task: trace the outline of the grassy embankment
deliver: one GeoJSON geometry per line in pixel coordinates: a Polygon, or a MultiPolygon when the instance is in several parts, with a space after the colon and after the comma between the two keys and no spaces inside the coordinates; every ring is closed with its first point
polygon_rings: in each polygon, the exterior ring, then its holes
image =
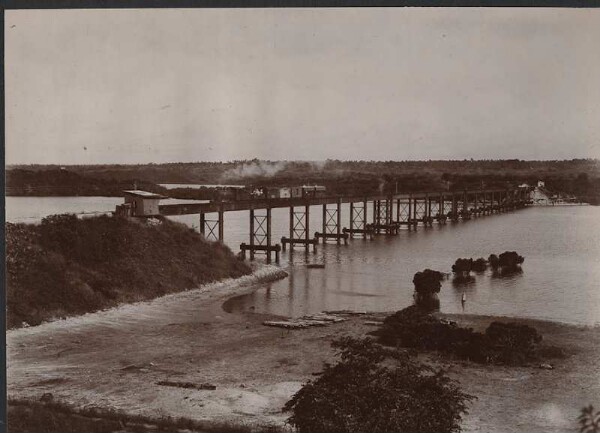
{"type": "Polygon", "coordinates": [[[164,220],[159,224],[150,224],[105,216],[79,220],[71,214],[46,218],[40,225],[6,224],[7,321],[9,329],[24,325],[36,325],[48,320],[91,312],[129,302],[140,301],[191,288],[225,278],[234,278],[251,273],[249,266],[235,257],[231,250],[221,244],[207,242],[197,233],[183,225],[164,220]]]}
{"type": "Polygon", "coordinates": [[[192,432],[217,433],[244,433],[251,430],[225,422],[195,422],[191,420],[168,417],[159,417],[152,419],[140,416],[134,416],[106,409],[92,409],[76,410],[64,404],[51,402],[38,402],[26,400],[9,400],[7,407],[10,421],[9,428],[10,433],[47,433],[60,431],[66,433],[106,433],[110,432],[137,433],[147,432],[160,433],[192,432]]]}

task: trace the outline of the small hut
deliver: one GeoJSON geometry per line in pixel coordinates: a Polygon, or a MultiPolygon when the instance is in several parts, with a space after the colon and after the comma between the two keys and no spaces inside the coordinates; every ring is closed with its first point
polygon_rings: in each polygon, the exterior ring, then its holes
{"type": "Polygon", "coordinates": [[[160,215],[159,208],[159,200],[169,198],[158,194],[140,190],[128,190],[123,191],[125,203],[116,207],[116,215],[139,217],[147,217],[160,215]]]}

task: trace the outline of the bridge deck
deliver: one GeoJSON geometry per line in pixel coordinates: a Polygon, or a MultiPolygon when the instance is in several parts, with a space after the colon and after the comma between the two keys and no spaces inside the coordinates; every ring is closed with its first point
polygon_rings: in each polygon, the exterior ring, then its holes
{"type": "MultiPolygon", "coordinates": [[[[464,195],[465,191],[459,192],[453,192],[446,191],[442,192],[428,192],[409,194],[377,195],[348,197],[340,196],[305,198],[265,199],[235,201],[229,202],[218,202],[164,205],[159,206],[160,214],[165,216],[176,215],[195,214],[217,212],[221,211],[225,212],[255,209],[278,208],[285,208],[293,206],[309,206],[340,203],[354,203],[367,201],[393,199],[394,200],[407,200],[409,199],[424,200],[428,197],[433,200],[443,197],[445,200],[449,198],[456,197],[460,200],[464,195]]],[[[494,190],[486,190],[466,191],[468,196],[496,193],[505,193],[515,191],[515,189],[498,189],[494,190]]]]}

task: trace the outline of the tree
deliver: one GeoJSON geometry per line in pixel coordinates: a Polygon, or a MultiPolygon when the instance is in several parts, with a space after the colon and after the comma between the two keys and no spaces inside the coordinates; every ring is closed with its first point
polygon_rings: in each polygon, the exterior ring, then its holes
{"type": "Polygon", "coordinates": [[[471,272],[473,265],[473,260],[472,258],[468,259],[458,258],[452,266],[452,270],[454,273],[461,274],[468,274],[471,272]]]}
{"type": "Polygon", "coordinates": [[[457,385],[442,372],[418,363],[397,350],[381,347],[369,339],[356,339],[347,337],[333,342],[332,346],[338,350],[339,362],[332,366],[328,364],[318,378],[308,382],[285,404],[284,409],[293,412],[287,421],[301,433],[311,432],[459,432],[462,415],[467,413],[467,403],[473,397],[462,392],[457,385]]]}
{"type": "Polygon", "coordinates": [[[487,261],[483,258],[479,258],[472,262],[472,269],[476,272],[484,272],[487,268],[487,261]]]}
{"type": "Polygon", "coordinates": [[[524,258],[514,251],[505,251],[504,253],[500,254],[498,263],[501,268],[514,268],[523,263],[524,262],[524,258]]]}
{"type": "Polygon", "coordinates": [[[425,269],[425,270],[421,272],[417,272],[414,276],[413,281],[416,291],[418,295],[430,295],[434,293],[439,293],[441,288],[441,282],[444,277],[441,272],[429,269],[425,269]]]}

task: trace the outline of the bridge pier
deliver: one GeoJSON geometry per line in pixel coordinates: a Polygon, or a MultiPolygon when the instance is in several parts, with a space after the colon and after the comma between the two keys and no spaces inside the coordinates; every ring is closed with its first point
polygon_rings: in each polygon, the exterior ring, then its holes
{"type": "Polygon", "coordinates": [[[440,192],[438,199],[438,209],[437,214],[434,219],[437,219],[438,224],[442,224],[445,223],[446,219],[445,205],[444,200],[444,194],[440,192]]]}
{"type": "Polygon", "coordinates": [[[217,219],[210,220],[206,218],[206,214],[202,212],[200,214],[200,233],[204,236],[206,240],[213,241],[224,242],[224,211],[221,205],[217,213],[217,219]]]}
{"type": "Polygon", "coordinates": [[[373,210],[373,223],[367,226],[376,234],[381,234],[382,231],[389,235],[398,233],[398,224],[392,222],[393,214],[393,201],[391,195],[383,200],[379,199],[374,201],[373,210]]]}
{"type": "Polygon", "coordinates": [[[461,214],[462,220],[466,220],[465,221],[470,219],[469,196],[468,191],[467,193],[466,189],[463,193],[462,202],[462,209],[461,214]]]}
{"type": "Polygon", "coordinates": [[[249,244],[242,243],[240,247],[242,254],[245,258],[246,251],[249,251],[250,260],[254,260],[256,251],[265,252],[266,256],[266,261],[269,265],[271,262],[271,253],[274,252],[276,262],[279,262],[279,252],[281,249],[280,245],[272,245],[271,227],[272,223],[272,216],[271,207],[266,207],[264,215],[256,215],[254,207],[249,208],[250,235],[249,238],[249,244]]]}
{"type": "Polygon", "coordinates": [[[362,234],[362,238],[366,239],[368,234],[373,239],[373,231],[369,227],[367,215],[368,207],[366,198],[361,202],[350,202],[350,228],[343,228],[342,232],[352,237],[356,234],[362,234]],[[360,205],[356,205],[360,203],[360,205]]]}
{"type": "Polygon", "coordinates": [[[290,253],[293,252],[294,246],[296,244],[304,245],[306,253],[308,253],[310,245],[313,245],[313,252],[316,252],[316,248],[319,240],[315,238],[310,239],[310,206],[307,202],[303,207],[304,211],[295,211],[295,206],[290,206],[289,210],[290,214],[289,227],[289,237],[282,237],[281,240],[284,252],[286,249],[286,245],[290,244],[290,253]]]}
{"type": "Polygon", "coordinates": [[[340,244],[342,239],[346,245],[349,236],[347,232],[342,233],[341,220],[341,199],[338,199],[334,209],[330,209],[326,203],[322,205],[323,212],[322,217],[322,232],[315,232],[315,239],[321,238],[324,245],[328,239],[334,239],[338,245],[340,244]]]}

